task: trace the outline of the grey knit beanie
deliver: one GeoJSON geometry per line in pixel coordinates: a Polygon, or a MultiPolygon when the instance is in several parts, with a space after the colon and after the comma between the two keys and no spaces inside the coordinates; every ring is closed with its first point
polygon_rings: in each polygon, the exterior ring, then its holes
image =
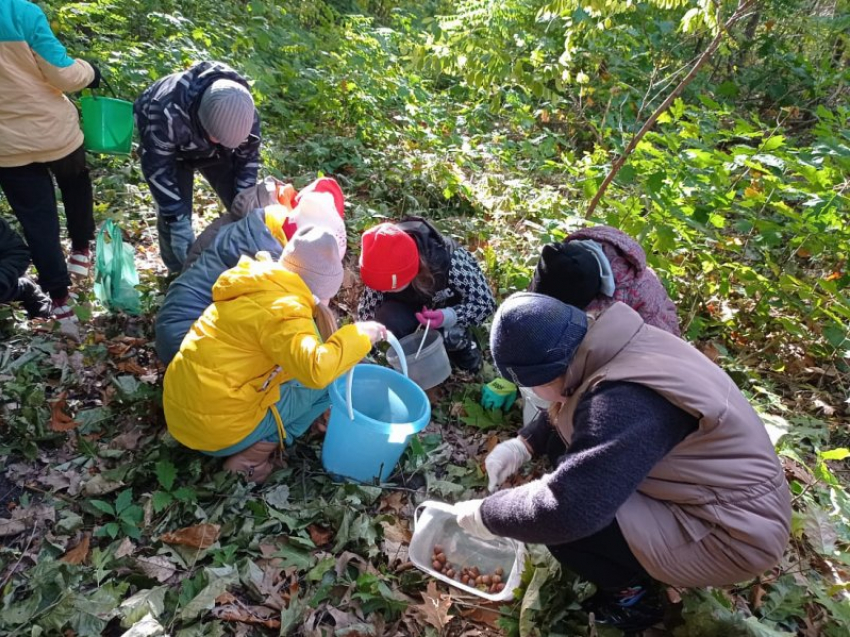
{"type": "Polygon", "coordinates": [[[209,136],[213,137],[225,148],[236,148],[246,141],[251,131],[255,115],[255,106],[250,92],[243,85],[231,80],[220,79],[215,81],[202,93],[198,109],[198,116],[201,124],[209,136]]]}
{"type": "Polygon", "coordinates": [[[313,294],[321,300],[329,299],[335,296],[341,287],[344,273],[336,241],[333,235],[324,229],[311,226],[307,226],[296,231],[283,250],[280,261],[287,270],[300,276],[313,294]]]}
{"type": "Polygon", "coordinates": [[[497,367],[502,375],[521,386],[530,387],[545,385],[564,373],[587,332],[587,315],[582,311],[551,297],[534,293],[514,293],[500,306],[494,318],[490,341],[491,351],[497,367]]]}

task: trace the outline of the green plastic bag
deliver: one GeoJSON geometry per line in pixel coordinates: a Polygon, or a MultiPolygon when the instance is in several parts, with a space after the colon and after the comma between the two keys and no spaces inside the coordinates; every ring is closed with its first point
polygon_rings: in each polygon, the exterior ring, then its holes
{"type": "Polygon", "coordinates": [[[98,300],[108,309],[113,312],[122,311],[134,315],[140,314],[140,292],[135,288],[139,283],[139,277],[135,265],[133,247],[124,243],[120,227],[113,220],[106,220],[97,236],[94,291],[98,300]]]}

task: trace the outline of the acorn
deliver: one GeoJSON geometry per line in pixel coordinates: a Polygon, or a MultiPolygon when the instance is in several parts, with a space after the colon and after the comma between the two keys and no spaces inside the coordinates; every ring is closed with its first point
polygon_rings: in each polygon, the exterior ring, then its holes
{"type": "Polygon", "coordinates": [[[495,569],[494,574],[501,577],[502,576],[504,575],[504,569],[501,567],[499,567],[495,569]]]}
{"type": "Polygon", "coordinates": [[[435,560],[434,560],[432,564],[432,566],[435,570],[440,571],[441,571],[442,567],[442,565],[439,561],[435,560]]]}
{"type": "Polygon", "coordinates": [[[496,592],[501,592],[504,590],[505,586],[505,584],[500,582],[496,584],[495,585],[496,592]]]}

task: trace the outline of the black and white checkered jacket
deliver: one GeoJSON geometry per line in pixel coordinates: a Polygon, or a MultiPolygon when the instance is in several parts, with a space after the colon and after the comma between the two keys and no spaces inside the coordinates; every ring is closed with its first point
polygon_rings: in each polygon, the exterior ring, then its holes
{"type": "MultiPolygon", "coordinates": [[[[457,316],[457,324],[464,327],[483,324],[496,310],[495,298],[485,277],[473,255],[464,248],[455,247],[451,255],[451,262],[448,274],[448,287],[435,293],[432,307],[439,308],[448,305],[440,299],[459,298],[459,302],[449,304],[454,310],[457,316]]],[[[384,294],[366,287],[359,303],[358,312],[358,320],[374,320],[376,311],[384,299],[384,294]]]]}

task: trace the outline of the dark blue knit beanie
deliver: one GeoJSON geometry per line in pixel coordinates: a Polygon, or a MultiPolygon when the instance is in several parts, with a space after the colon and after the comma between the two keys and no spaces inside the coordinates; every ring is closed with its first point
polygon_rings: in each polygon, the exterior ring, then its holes
{"type": "Polygon", "coordinates": [[[582,311],[551,297],[540,294],[523,292],[511,295],[499,308],[495,316],[491,332],[490,343],[491,351],[497,367],[503,376],[521,386],[531,387],[545,385],[564,373],[587,332],[587,315],[582,311]]]}

